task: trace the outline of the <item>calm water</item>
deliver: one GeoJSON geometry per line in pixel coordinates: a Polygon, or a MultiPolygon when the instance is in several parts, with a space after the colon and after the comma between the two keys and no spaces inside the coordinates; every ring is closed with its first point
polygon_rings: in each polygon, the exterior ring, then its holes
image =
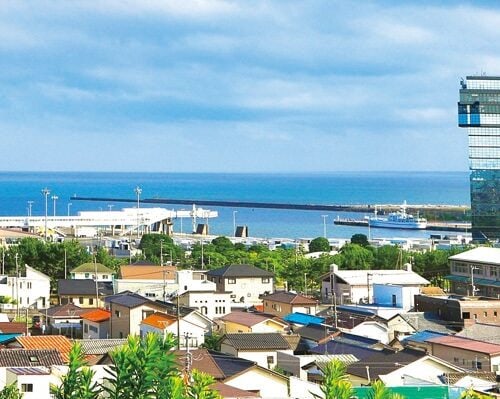
{"type": "MultiPolygon", "coordinates": [[[[410,204],[444,204],[469,205],[468,172],[413,172],[409,173],[395,172],[300,174],[244,174],[104,173],[23,173],[3,172],[0,176],[0,215],[27,215],[28,201],[33,201],[32,215],[43,215],[45,207],[41,189],[48,186],[52,195],[57,195],[56,214],[67,214],[69,199],[72,195],[135,199],[134,188],[138,185],[143,189],[141,198],[203,199],[325,204],[364,204],[401,203],[405,200],[410,204]]],[[[233,209],[237,211],[236,218],[237,224],[247,224],[252,236],[273,237],[315,237],[323,234],[323,212],[233,208],[211,208],[219,211],[219,218],[210,222],[211,233],[228,235],[232,233],[233,209]]],[[[349,237],[355,233],[366,233],[366,229],[344,226],[334,226],[332,222],[336,216],[362,218],[362,214],[330,212],[327,219],[327,233],[329,237],[349,237]]],[[[107,210],[109,205],[113,205],[115,210],[128,205],[121,204],[73,201],[69,209],[72,215],[82,210],[107,210]]],[[[381,229],[372,229],[373,237],[427,237],[429,232],[412,232],[381,229]]],[[[49,214],[53,214],[53,201],[49,199],[49,214]]],[[[183,227],[185,232],[189,224],[186,219],[183,227]]],[[[183,209],[180,205],[171,207],[177,209],[183,209]]],[[[180,232],[180,223],[174,229],[180,232]]]]}

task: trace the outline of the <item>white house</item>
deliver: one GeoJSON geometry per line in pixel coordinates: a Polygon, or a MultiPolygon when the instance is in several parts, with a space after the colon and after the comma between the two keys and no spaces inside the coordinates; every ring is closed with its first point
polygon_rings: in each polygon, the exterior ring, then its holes
{"type": "Polygon", "coordinates": [[[147,333],[152,332],[163,336],[168,333],[170,333],[176,336],[180,331],[180,345],[182,349],[188,346],[193,348],[198,347],[204,343],[205,334],[211,330],[211,321],[197,312],[193,312],[185,316],[180,319],[180,324],[178,325],[177,317],[166,313],[156,312],[142,320],[140,326],[140,335],[144,337],[147,333]]]}
{"type": "Polygon", "coordinates": [[[186,269],[184,270],[176,270],[176,283],[178,287],[177,293],[180,295],[187,291],[216,291],[216,283],[207,280],[207,275],[205,270],[196,270],[186,269]]]}
{"type": "Polygon", "coordinates": [[[23,399],[49,399],[53,397],[50,394],[50,370],[44,367],[14,367],[6,369],[6,378],[5,385],[15,384],[22,395],[23,399]]]}
{"type": "Polygon", "coordinates": [[[196,309],[202,314],[212,319],[221,317],[231,312],[231,302],[230,293],[225,292],[205,291],[196,291],[188,290],[179,296],[179,303],[184,306],[196,309]]]}
{"type": "Polygon", "coordinates": [[[92,262],[88,262],[90,263],[85,263],[71,270],[70,273],[72,279],[82,280],[83,279],[89,279],[96,280],[100,282],[110,282],[113,280],[114,272],[113,270],[100,263],[92,262]]]}
{"type": "Polygon", "coordinates": [[[125,265],[120,267],[119,277],[113,280],[114,293],[129,291],[153,300],[158,299],[162,300],[164,296],[172,293],[177,290],[177,285],[175,281],[176,270],[176,266],[142,265],[125,265]]]}
{"type": "Polygon", "coordinates": [[[261,304],[260,296],[274,292],[274,274],[268,271],[249,265],[231,265],[224,267],[208,271],[207,276],[208,280],[216,284],[218,292],[231,292],[230,298],[232,302],[250,304],[261,304]]]}
{"type": "Polygon", "coordinates": [[[373,288],[374,284],[382,284],[399,286],[404,287],[418,294],[421,288],[429,284],[429,281],[412,271],[410,264],[406,264],[404,270],[339,270],[338,265],[332,264],[330,267],[330,272],[322,276],[322,287],[321,291],[323,299],[331,301],[332,295],[336,296],[337,303],[372,303],[374,299],[374,293],[373,288]]]}
{"type": "Polygon", "coordinates": [[[50,295],[50,277],[42,273],[27,265],[25,267],[26,271],[24,276],[14,276],[0,275],[0,296],[7,296],[18,302],[21,308],[26,308],[31,307],[41,309],[48,307],[50,295]]]}
{"type": "Polygon", "coordinates": [[[111,317],[111,312],[107,310],[103,309],[93,309],[80,315],[83,322],[83,338],[92,339],[100,339],[109,338],[110,333],[109,328],[110,321],[111,317]]]}

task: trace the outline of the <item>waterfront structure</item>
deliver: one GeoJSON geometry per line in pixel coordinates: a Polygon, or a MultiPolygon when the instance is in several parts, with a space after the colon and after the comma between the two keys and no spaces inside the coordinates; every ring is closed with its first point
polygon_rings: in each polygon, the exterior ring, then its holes
{"type": "Polygon", "coordinates": [[[460,99],[458,106],[458,126],[468,128],[469,144],[470,183],[472,227],[472,235],[474,240],[479,241],[496,240],[500,239],[500,199],[499,195],[500,189],[500,76],[467,76],[466,80],[461,80],[460,99]]]}

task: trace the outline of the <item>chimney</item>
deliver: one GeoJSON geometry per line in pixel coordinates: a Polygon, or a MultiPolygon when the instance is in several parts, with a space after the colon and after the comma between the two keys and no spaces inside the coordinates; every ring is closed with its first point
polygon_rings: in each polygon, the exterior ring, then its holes
{"type": "Polygon", "coordinates": [[[339,266],[335,264],[331,264],[330,267],[330,273],[338,272],[339,268],[337,267],[339,266]]]}
{"type": "Polygon", "coordinates": [[[412,272],[412,264],[410,263],[405,263],[403,267],[404,269],[405,270],[409,272],[412,272]]]}

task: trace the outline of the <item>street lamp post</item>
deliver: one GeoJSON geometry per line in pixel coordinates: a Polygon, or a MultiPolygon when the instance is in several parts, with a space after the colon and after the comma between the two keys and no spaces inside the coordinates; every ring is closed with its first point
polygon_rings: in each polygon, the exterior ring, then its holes
{"type": "Polygon", "coordinates": [[[50,198],[53,200],[53,215],[55,218],[56,214],[56,201],[60,198],[56,195],[54,195],[50,198]]]}
{"type": "Polygon", "coordinates": [[[50,194],[50,190],[47,188],[45,188],[41,190],[42,195],[44,195],[45,199],[45,223],[44,238],[46,242],[47,240],[47,226],[48,200],[48,195],[50,194]]]}
{"type": "Polygon", "coordinates": [[[142,188],[141,188],[138,186],[135,187],[137,188],[133,189],[137,196],[137,238],[141,237],[140,236],[139,225],[139,216],[140,200],[140,196],[142,192],[142,188]]]}
{"type": "Polygon", "coordinates": [[[236,213],[238,212],[237,210],[233,210],[233,235],[235,238],[236,234],[236,213]]]}
{"type": "Polygon", "coordinates": [[[307,295],[307,273],[308,272],[304,273],[304,291],[306,297],[307,295]]]}
{"type": "Polygon", "coordinates": [[[108,204],[108,208],[111,213],[112,209],[114,206],[113,204],[112,204],[108,204]]]}
{"type": "Polygon", "coordinates": [[[329,215],[321,215],[321,216],[323,219],[323,235],[325,239],[327,237],[326,226],[326,220],[328,216],[329,215]]]}
{"type": "Polygon", "coordinates": [[[70,208],[72,205],[71,201],[70,203],[67,204],[67,216],[70,216],[70,208]]]}
{"type": "Polygon", "coordinates": [[[32,206],[34,202],[35,201],[27,201],[28,207],[28,216],[31,217],[32,215],[32,206]]]}

